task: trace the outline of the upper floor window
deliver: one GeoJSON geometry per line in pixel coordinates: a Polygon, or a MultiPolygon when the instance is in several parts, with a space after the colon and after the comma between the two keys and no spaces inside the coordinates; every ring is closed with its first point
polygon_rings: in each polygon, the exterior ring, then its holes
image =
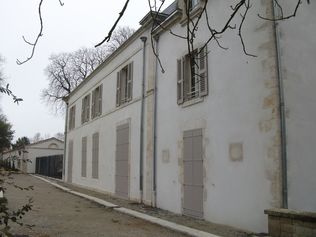
{"type": "Polygon", "coordinates": [[[119,106],[132,100],[132,88],[133,68],[133,63],[130,63],[119,71],[118,73],[117,71],[117,80],[116,99],[116,106],[119,106]]]}
{"type": "Polygon", "coordinates": [[[191,54],[188,54],[177,60],[177,100],[178,104],[181,104],[192,99],[205,96],[208,94],[208,87],[207,58],[208,56],[206,47],[194,50],[191,54]]]}
{"type": "Polygon", "coordinates": [[[189,9],[191,10],[195,8],[199,3],[199,0],[189,0],[189,9]]]}
{"type": "Polygon", "coordinates": [[[92,95],[91,115],[92,119],[96,117],[101,115],[102,113],[102,89],[103,91],[102,83],[101,85],[97,87],[97,88],[93,90],[92,95]]]}
{"type": "Polygon", "coordinates": [[[75,105],[71,107],[69,111],[69,130],[71,130],[75,128],[75,115],[76,107],[75,105]]]}
{"type": "Polygon", "coordinates": [[[81,119],[82,124],[89,121],[90,117],[90,94],[86,95],[82,100],[82,104],[81,119]]]}

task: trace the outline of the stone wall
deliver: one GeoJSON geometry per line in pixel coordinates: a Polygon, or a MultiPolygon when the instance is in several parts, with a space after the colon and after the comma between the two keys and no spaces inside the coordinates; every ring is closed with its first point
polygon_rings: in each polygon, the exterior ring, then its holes
{"type": "Polygon", "coordinates": [[[268,216],[268,225],[269,233],[271,237],[316,237],[316,213],[310,212],[302,212],[286,209],[270,209],[264,211],[268,216]]]}

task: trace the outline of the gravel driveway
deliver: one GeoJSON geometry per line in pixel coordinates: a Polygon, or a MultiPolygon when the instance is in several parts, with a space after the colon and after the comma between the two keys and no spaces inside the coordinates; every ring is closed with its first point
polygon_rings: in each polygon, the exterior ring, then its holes
{"type": "Polygon", "coordinates": [[[5,195],[8,199],[10,208],[17,208],[27,203],[28,198],[32,197],[34,201],[32,211],[26,214],[22,221],[26,224],[36,225],[31,229],[25,227],[13,226],[15,234],[37,237],[100,237],[104,236],[109,237],[159,237],[173,237],[188,236],[164,228],[136,218],[123,214],[81,198],[64,192],[40,180],[28,175],[18,174],[13,176],[16,184],[20,186],[25,187],[33,185],[35,190],[27,191],[22,191],[9,185],[5,195]]]}

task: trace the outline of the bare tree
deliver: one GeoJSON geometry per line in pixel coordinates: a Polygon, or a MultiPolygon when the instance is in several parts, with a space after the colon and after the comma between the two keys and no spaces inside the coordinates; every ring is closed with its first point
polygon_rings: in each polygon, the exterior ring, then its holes
{"type": "Polygon", "coordinates": [[[64,141],[64,133],[59,132],[55,134],[54,137],[62,141],[64,141]]]}
{"type": "Polygon", "coordinates": [[[74,52],[68,53],[62,53],[50,56],[49,60],[49,64],[45,70],[49,83],[47,88],[42,91],[42,99],[49,105],[51,105],[55,113],[59,113],[63,114],[64,110],[64,105],[63,98],[65,97],[85,79],[89,76],[89,74],[93,71],[112,53],[133,34],[134,30],[128,27],[119,27],[114,33],[113,39],[107,44],[101,47],[95,48],[82,48],[74,52]]]}
{"type": "Polygon", "coordinates": [[[43,139],[40,132],[37,132],[33,137],[31,140],[32,143],[38,142],[42,140],[43,140],[43,139]]]}
{"type": "Polygon", "coordinates": [[[112,53],[129,38],[135,31],[135,30],[127,26],[123,27],[122,28],[121,26],[116,29],[115,30],[112,35],[111,40],[107,43],[105,45],[106,48],[109,53],[112,53]]]}
{"type": "Polygon", "coordinates": [[[96,69],[96,67],[102,63],[108,54],[106,50],[102,47],[97,49],[91,49],[83,48],[71,53],[62,53],[50,56],[49,60],[49,64],[45,70],[46,75],[49,82],[48,87],[42,91],[42,98],[48,105],[52,105],[52,108],[57,112],[63,112],[64,104],[62,99],[65,97],[85,79],[90,73],[96,69]]]}

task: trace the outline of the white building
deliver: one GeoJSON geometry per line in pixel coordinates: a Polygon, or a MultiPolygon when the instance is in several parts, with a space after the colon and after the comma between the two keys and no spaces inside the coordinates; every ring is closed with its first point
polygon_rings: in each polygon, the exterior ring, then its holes
{"type": "Polygon", "coordinates": [[[27,145],[19,149],[11,150],[3,153],[2,158],[4,160],[9,160],[11,163],[14,162],[15,167],[23,172],[28,173],[35,173],[36,165],[36,158],[47,156],[62,155],[64,154],[64,142],[53,137],[48,139],[47,139],[27,145]]]}
{"type": "MultiPolygon", "coordinates": [[[[142,27],[116,51],[67,97],[68,111],[65,169],[65,181],[121,197],[141,202],[174,212],[258,232],[267,231],[267,218],[263,211],[274,206],[316,212],[316,179],[315,175],[316,133],[316,99],[315,60],[316,24],[316,4],[302,4],[296,17],[281,23],[259,19],[257,13],[271,18],[276,10],[272,5],[272,1],[253,1],[252,11],[243,27],[243,37],[248,52],[258,56],[252,57],[245,55],[239,38],[233,30],[226,32],[220,40],[228,50],[221,49],[216,43],[208,44],[205,57],[200,55],[199,66],[194,68],[199,76],[191,76],[186,42],[170,34],[169,30],[180,35],[186,35],[186,24],[182,10],[183,2],[179,0],[170,6],[160,17],[163,27],[157,27],[153,32],[156,40],[154,46],[163,65],[163,74],[153,53],[150,37],[152,26],[152,19],[150,13],[141,20],[142,27]]],[[[208,3],[207,11],[213,24],[220,26],[231,15],[230,2],[217,0],[208,3]]],[[[198,50],[211,36],[203,16],[193,45],[198,50]]],[[[202,1],[192,1],[192,14],[200,12],[202,1]]],[[[295,8],[295,0],[286,3],[285,13],[295,8]]]]}

